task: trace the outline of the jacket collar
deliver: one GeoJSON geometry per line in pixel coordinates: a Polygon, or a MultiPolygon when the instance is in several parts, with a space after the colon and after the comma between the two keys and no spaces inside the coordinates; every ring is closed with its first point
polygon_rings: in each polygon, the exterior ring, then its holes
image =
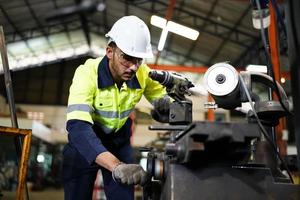
{"type": "MultiPolygon", "coordinates": [[[[99,62],[98,71],[98,89],[103,88],[111,86],[113,86],[115,83],[110,72],[109,68],[109,64],[107,56],[104,56],[100,63],[99,62]]],[[[136,89],[140,89],[141,87],[136,76],[134,76],[131,80],[127,81],[126,82],[126,83],[129,88],[136,89]]]]}

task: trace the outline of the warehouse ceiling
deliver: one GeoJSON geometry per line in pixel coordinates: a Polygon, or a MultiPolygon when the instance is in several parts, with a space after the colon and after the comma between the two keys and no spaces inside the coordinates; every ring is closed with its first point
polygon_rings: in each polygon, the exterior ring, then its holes
{"type": "MultiPolygon", "coordinates": [[[[28,93],[38,93],[39,103],[50,104],[65,104],[65,100],[59,101],[63,97],[58,93],[59,85],[55,88],[56,101],[47,102],[41,101],[45,88],[53,88],[53,84],[47,83],[54,79],[65,79],[63,72],[67,73],[70,60],[99,56],[103,55],[106,43],[104,36],[112,26],[114,22],[124,15],[136,15],[145,21],[150,28],[153,50],[156,56],[151,60],[147,60],[148,63],[181,65],[198,67],[211,65],[221,61],[228,61],[236,67],[244,67],[248,64],[264,64],[261,41],[258,30],[253,29],[251,16],[252,8],[248,0],[157,0],[37,0],[0,0],[0,22],[4,30],[8,56],[11,69],[28,70],[28,72],[15,73],[14,77],[20,77],[23,81],[22,89],[28,93]],[[158,54],[157,47],[162,30],[149,24],[152,15],[168,18],[173,21],[197,30],[201,33],[195,42],[169,32],[164,50],[158,54]],[[39,77],[42,85],[41,89],[34,89],[37,85],[30,86],[28,78],[34,78],[35,83],[39,82],[39,77]],[[57,69],[50,69],[49,66],[58,66],[60,75],[50,75],[57,69]],[[45,69],[33,69],[35,66],[47,66],[45,69]]],[[[16,102],[31,102],[26,100],[16,98],[16,102]]],[[[67,80],[56,80],[57,85],[67,80]]],[[[66,77],[72,77],[72,73],[68,73],[66,77]]],[[[65,84],[67,89],[71,80],[65,84]]]]}

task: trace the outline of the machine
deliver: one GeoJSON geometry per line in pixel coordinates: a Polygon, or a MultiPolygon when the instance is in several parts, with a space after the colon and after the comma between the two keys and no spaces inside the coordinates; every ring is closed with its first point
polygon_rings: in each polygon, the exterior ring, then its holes
{"type": "Polygon", "coordinates": [[[171,132],[170,138],[162,152],[150,148],[147,159],[147,171],[152,179],[143,187],[143,196],[144,200],[155,199],[178,200],[213,199],[300,199],[300,186],[294,185],[290,177],[283,174],[278,164],[279,156],[272,140],[271,130],[286,113],[290,106],[284,91],[278,83],[277,86],[280,92],[281,101],[262,101],[258,95],[251,90],[252,82],[259,82],[270,88],[274,88],[273,79],[269,76],[264,74],[244,72],[239,74],[234,68],[227,63],[218,63],[209,68],[204,77],[204,81],[208,91],[213,96],[216,105],[209,105],[229,109],[234,109],[240,106],[242,102],[250,102],[252,108],[245,114],[247,120],[242,123],[234,123],[199,121],[192,121],[192,102],[186,99],[185,95],[190,94],[190,90],[194,85],[187,79],[179,75],[166,72],[151,72],[149,77],[158,81],[166,87],[169,95],[175,100],[170,107],[169,125],[150,126],[150,130],[166,130],[171,132]]]}

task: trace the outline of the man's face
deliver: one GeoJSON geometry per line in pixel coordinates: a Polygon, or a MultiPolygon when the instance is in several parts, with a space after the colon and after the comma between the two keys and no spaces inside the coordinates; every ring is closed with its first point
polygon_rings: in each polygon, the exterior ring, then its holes
{"type": "Polygon", "coordinates": [[[110,61],[110,70],[115,81],[117,82],[121,82],[129,80],[133,77],[138,69],[142,62],[142,60],[141,58],[137,58],[127,55],[120,50],[120,49],[116,47],[117,48],[112,48],[112,53],[110,61]]]}

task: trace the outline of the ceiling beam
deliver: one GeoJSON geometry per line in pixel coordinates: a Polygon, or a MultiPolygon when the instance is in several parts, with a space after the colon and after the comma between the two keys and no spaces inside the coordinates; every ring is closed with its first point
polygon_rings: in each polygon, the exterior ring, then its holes
{"type": "Polygon", "coordinates": [[[2,12],[4,16],[14,29],[15,31],[20,37],[24,42],[29,51],[31,52],[33,56],[37,57],[37,56],[28,43],[27,39],[26,38],[23,34],[17,27],[11,19],[5,9],[0,5],[0,9],[2,12]]]}
{"type": "MultiPolygon", "coordinates": [[[[90,31],[88,24],[88,21],[85,14],[82,12],[80,12],[79,15],[82,27],[86,41],[89,47],[90,47],[91,44],[90,31]]],[[[76,6],[80,6],[82,2],[82,0],[74,0],[76,4],[76,6]]]]}
{"type": "MultiPolygon", "coordinates": [[[[42,34],[35,34],[34,36],[31,34],[25,34],[27,33],[31,33],[36,31],[40,29],[35,27],[34,28],[28,29],[23,30],[22,32],[23,38],[22,37],[19,39],[14,38],[13,40],[10,40],[6,43],[12,43],[21,41],[26,40],[26,41],[30,39],[41,37],[44,35],[42,34]],[[27,35],[29,36],[24,36],[27,35]]],[[[61,23],[59,24],[49,25],[47,29],[48,29],[48,33],[51,33],[51,35],[55,34],[64,33],[66,32],[64,27],[60,30],[56,29],[63,24],[61,24],[61,23]]],[[[70,28],[69,27],[69,26],[74,24],[75,23],[73,22],[78,23],[78,20],[73,20],[73,21],[68,24],[69,23],[65,23],[62,25],[67,27],[65,28],[69,31],[68,32],[76,30],[81,30],[81,26],[79,23],[77,26],[70,28]]],[[[6,33],[6,36],[13,35],[14,35],[14,31],[13,33],[6,33]]]]}
{"type": "MultiPolygon", "coordinates": [[[[165,46],[167,47],[165,48],[170,48],[171,44],[172,46],[173,37],[174,39],[174,34],[168,34],[167,40],[165,46]]],[[[180,13],[178,10],[173,17],[174,21],[178,20],[180,17],[179,18],[180,14],[180,13]]],[[[180,3],[179,7],[184,7],[185,3],[186,0],[182,0],[180,3]]]]}
{"type": "MultiPolygon", "coordinates": [[[[192,44],[190,48],[186,54],[186,59],[181,63],[182,65],[186,62],[188,62],[186,61],[191,58],[190,57],[191,54],[194,50],[197,45],[197,41],[199,40],[199,36],[196,41],[193,43],[192,44]]],[[[206,15],[206,18],[210,17],[212,14],[214,10],[216,5],[217,5],[218,1],[219,0],[215,0],[212,4],[212,5],[209,11],[206,15]]],[[[207,21],[204,21],[204,22],[200,29],[205,29],[206,25],[208,24],[207,21]]],[[[204,64],[208,65],[208,64],[206,61],[204,64]]]]}
{"type": "Polygon", "coordinates": [[[220,44],[215,52],[211,57],[208,62],[209,65],[212,64],[213,60],[217,57],[225,45],[229,40],[229,39],[231,36],[235,31],[238,27],[244,18],[252,8],[252,7],[253,6],[249,5],[242,14],[238,21],[236,22],[230,31],[227,35],[225,39],[224,38],[221,44],[220,44]]]}
{"type": "MultiPolygon", "coordinates": [[[[194,25],[184,23],[183,21],[178,21],[176,22],[186,26],[187,26],[199,31],[200,33],[203,32],[222,39],[227,39],[224,33],[225,32],[219,33],[218,32],[211,30],[198,28],[201,27],[197,22],[200,19],[204,21],[206,21],[215,26],[217,31],[219,28],[217,27],[224,29],[226,33],[230,32],[233,28],[231,26],[225,25],[215,20],[209,19],[211,18],[204,17],[192,12],[188,11],[183,8],[179,8],[179,6],[175,6],[175,9],[188,16],[193,18],[194,25]]],[[[248,33],[244,31],[237,29],[235,29],[233,34],[237,34],[243,36],[243,37],[228,38],[229,41],[245,48],[250,47],[244,42],[246,41],[242,41],[238,38],[248,38],[252,40],[256,39],[256,36],[248,33]]],[[[144,6],[141,6],[141,4],[134,4],[132,3],[131,5],[140,9],[146,11],[150,13],[155,13],[159,15],[159,11],[157,9],[153,10],[144,6]]],[[[159,4],[166,7],[165,9],[167,8],[168,4],[165,2],[159,0],[155,0],[156,4],[159,4]]]]}
{"type": "Polygon", "coordinates": [[[54,53],[55,51],[52,44],[49,39],[49,35],[44,29],[38,18],[35,13],[33,9],[28,1],[29,0],[24,0],[25,3],[27,7],[28,8],[31,15],[35,21],[39,29],[42,33],[44,37],[45,37],[48,44],[52,50],[54,53]]]}
{"type": "MultiPolygon", "coordinates": [[[[233,28],[230,26],[220,22],[217,20],[210,18],[205,17],[193,12],[187,10],[178,6],[175,6],[175,9],[185,14],[186,14],[191,17],[201,19],[204,21],[210,22],[208,23],[210,24],[214,24],[228,30],[230,30],[233,28]]],[[[234,31],[245,36],[255,38],[255,35],[253,35],[245,31],[244,31],[237,29],[234,31]]],[[[165,1],[161,0],[156,0],[156,4],[157,3],[161,5],[167,6],[167,3],[165,1]]]]}
{"type": "MultiPolygon", "coordinates": [[[[73,43],[72,44],[71,39],[70,32],[67,25],[65,24],[67,23],[62,23],[63,28],[64,26],[64,32],[65,30],[68,40],[68,41],[71,47],[74,48],[73,43]]],[[[55,9],[59,9],[57,3],[57,1],[56,0],[52,0],[52,1],[54,5],[55,9]]],[[[65,19],[60,19],[63,20],[65,19]]]]}
{"type": "Polygon", "coordinates": [[[254,55],[257,59],[259,57],[261,51],[262,51],[259,47],[260,42],[261,42],[260,38],[256,39],[258,40],[253,41],[251,45],[242,52],[238,58],[234,61],[233,60],[233,65],[236,66],[245,66],[251,60],[253,60],[254,55]]]}
{"type": "MultiPolygon", "coordinates": [[[[169,0],[169,1],[165,17],[166,20],[168,21],[172,19],[174,11],[174,8],[176,4],[176,0],[169,0]]],[[[158,51],[155,58],[155,64],[159,63],[158,62],[159,56],[160,58],[161,51],[158,51]]],[[[163,33],[163,30],[162,31],[163,33]]]]}

